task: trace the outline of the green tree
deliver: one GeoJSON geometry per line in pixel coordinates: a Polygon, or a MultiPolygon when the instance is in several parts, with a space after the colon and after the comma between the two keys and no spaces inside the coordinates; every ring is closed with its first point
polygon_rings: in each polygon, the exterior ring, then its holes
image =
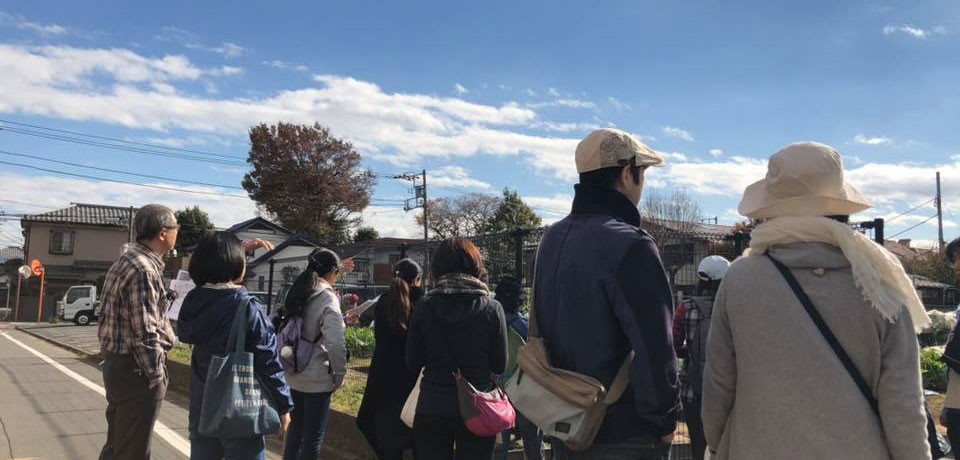
{"type": "Polygon", "coordinates": [[[368,241],[372,241],[376,240],[380,238],[378,231],[374,228],[370,227],[359,227],[355,232],[353,238],[353,242],[358,243],[368,241]]]}
{"type": "Polygon", "coordinates": [[[176,247],[180,250],[194,246],[203,234],[214,229],[214,225],[210,222],[208,214],[202,210],[198,206],[194,206],[181,210],[175,211],[175,215],[180,228],[177,239],[176,247]]]}
{"type": "Polygon", "coordinates": [[[529,230],[537,228],[542,225],[542,219],[522,200],[517,191],[512,191],[508,188],[505,188],[498,207],[484,227],[484,232],[489,233],[496,233],[518,229],[524,229],[529,230]]]}
{"type": "Polygon", "coordinates": [[[375,179],[373,172],[361,167],[361,157],[352,144],[334,136],[327,127],[320,125],[298,125],[283,122],[271,126],[260,124],[250,129],[250,148],[248,160],[253,169],[244,176],[242,185],[264,213],[277,219],[280,224],[292,230],[306,234],[327,245],[335,246],[351,241],[349,229],[359,223],[358,213],[368,206],[375,179]]]}

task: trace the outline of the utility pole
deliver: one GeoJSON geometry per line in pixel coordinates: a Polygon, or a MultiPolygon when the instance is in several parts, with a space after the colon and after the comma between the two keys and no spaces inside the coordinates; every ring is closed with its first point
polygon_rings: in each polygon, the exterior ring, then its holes
{"type": "Polygon", "coordinates": [[[406,200],[404,206],[404,210],[408,211],[419,208],[423,208],[424,246],[424,269],[426,274],[423,278],[425,286],[429,278],[430,251],[429,250],[429,237],[428,232],[429,226],[427,202],[427,179],[426,170],[424,169],[421,174],[407,173],[393,176],[394,179],[407,180],[413,183],[415,187],[411,190],[415,196],[406,200]],[[421,185],[416,184],[418,180],[422,181],[421,185]]]}
{"type": "Polygon", "coordinates": [[[938,243],[939,253],[942,255],[944,251],[943,222],[942,199],[940,174],[939,170],[936,174],[936,190],[937,194],[936,199],[938,222],[938,243]]]}
{"type": "Polygon", "coordinates": [[[134,239],[134,207],[130,205],[128,212],[127,222],[128,226],[128,243],[132,243],[134,239]]]}

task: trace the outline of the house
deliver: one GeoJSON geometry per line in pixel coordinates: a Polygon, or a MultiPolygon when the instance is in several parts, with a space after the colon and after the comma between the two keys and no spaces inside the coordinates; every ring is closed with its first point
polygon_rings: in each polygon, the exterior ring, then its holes
{"type": "Polygon", "coordinates": [[[656,219],[643,221],[642,228],[653,236],[657,242],[662,261],[675,291],[692,294],[698,281],[697,268],[701,260],[710,255],[722,255],[732,262],[737,256],[733,237],[735,227],[731,226],[693,222],[686,222],[656,219]]]}
{"type": "MultiPolygon", "coordinates": [[[[295,233],[278,224],[259,216],[234,225],[224,231],[235,234],[240,240],[253,240],[258,238],[271,242],[274,246],[278,246],[285,242],[295,235],[295,233]]],[[[268,251],[264,249],[258,249],[252,256],[252,260],[256,260],[268,251]]]]}
{"type": "Polygon", "coordinates": [[[275,249],[263,253],[248,263],[247,269],[246,286],[249,291],[269,292],[271,299],[280,292],[280,288],[286,283],[292,282],[295,277],[306,268],[309,254],[320,245],[305,235],[294,235],[275,245],[275,249]]]}
{"type": "Polygon", "coordinates": [[[379,239],[340,246],[334,249],[342,259],[353,258],[355,265],[354,272],[342,276],[342,281],[347,284],[371,288],[378,294],[387,289],[394,278],[393,266],[402,258],[409,257],[419,261],[423,259],[422,250],[422,240],[399,238],[379,238],[379,239]]]}
{"type": "MultiPolygon", "coordinates": [[[[100,284],[110,266],[119,258],[124,244],[132,240],[131,222],[138,208],[76,203],[68,207],[43,213],[24,216],[21,220],[24,236],[24,261],[38,259],[43,263],[46,271],[46,285],[43,317],[52,317],[56,301],[70,285],[87,284],[100,284]]],[[[23,283],[20,302],[22,307],[20,320],[36,319],[39,282],[32,278],[23,283]]]]}
{"type": "Polygon", "coordinates": [[[909,276],[923,303],[927,309],[941,309],[954,310],[960,300],[960,289],[954,286],[933,280],[924,276],[910,274],[909,276]]]}

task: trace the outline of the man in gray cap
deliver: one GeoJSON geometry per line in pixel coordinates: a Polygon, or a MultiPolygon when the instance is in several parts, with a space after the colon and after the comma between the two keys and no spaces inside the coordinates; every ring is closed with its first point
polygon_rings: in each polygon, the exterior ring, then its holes
{"type": "Polygon", "coordinates": [[[537,328],[546,343],[553,366],[594,377],[608,389],[632,350],[635,354],[628,368],[629,386],[619,399],[610,406],[593,444],[588,450],[575,452],[560,443],[554,443],[555,458],[562,460],[579,458],[602,459],[622,458],[659,460],[667,459],[680,408],[675,354],[672,345],[671,325],[673,310],[672,293],[654,239],[640,228],[639,205],[646,167],[662,165],[664,158],[628,133],[613,129],[601,129],[593,132],[578,145],[575,158],[580,180],[577,185],[571,214],[551,227],[542,241],[536,266],[534,298],[537,328]]]}

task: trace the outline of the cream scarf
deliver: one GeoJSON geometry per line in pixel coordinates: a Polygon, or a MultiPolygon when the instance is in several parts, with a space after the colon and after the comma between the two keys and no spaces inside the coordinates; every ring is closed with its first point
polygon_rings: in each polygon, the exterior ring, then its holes
{"type": "Polygon", "coordinates": [[[896,320],[902,307],[907,307],[916,331],[920,332],[930,324],[930,319],[910,279],[896,257],[876,243],[843,223],[823,217],[780,217],[765,222],[754,229],[751,236],[750,248],[744,255],[763,255],[773,245],[807,242],[818,242],[838,246],[850,263],[854,280],[867,302],[880,312],[887,321],[892,322],[896,320]]]}

